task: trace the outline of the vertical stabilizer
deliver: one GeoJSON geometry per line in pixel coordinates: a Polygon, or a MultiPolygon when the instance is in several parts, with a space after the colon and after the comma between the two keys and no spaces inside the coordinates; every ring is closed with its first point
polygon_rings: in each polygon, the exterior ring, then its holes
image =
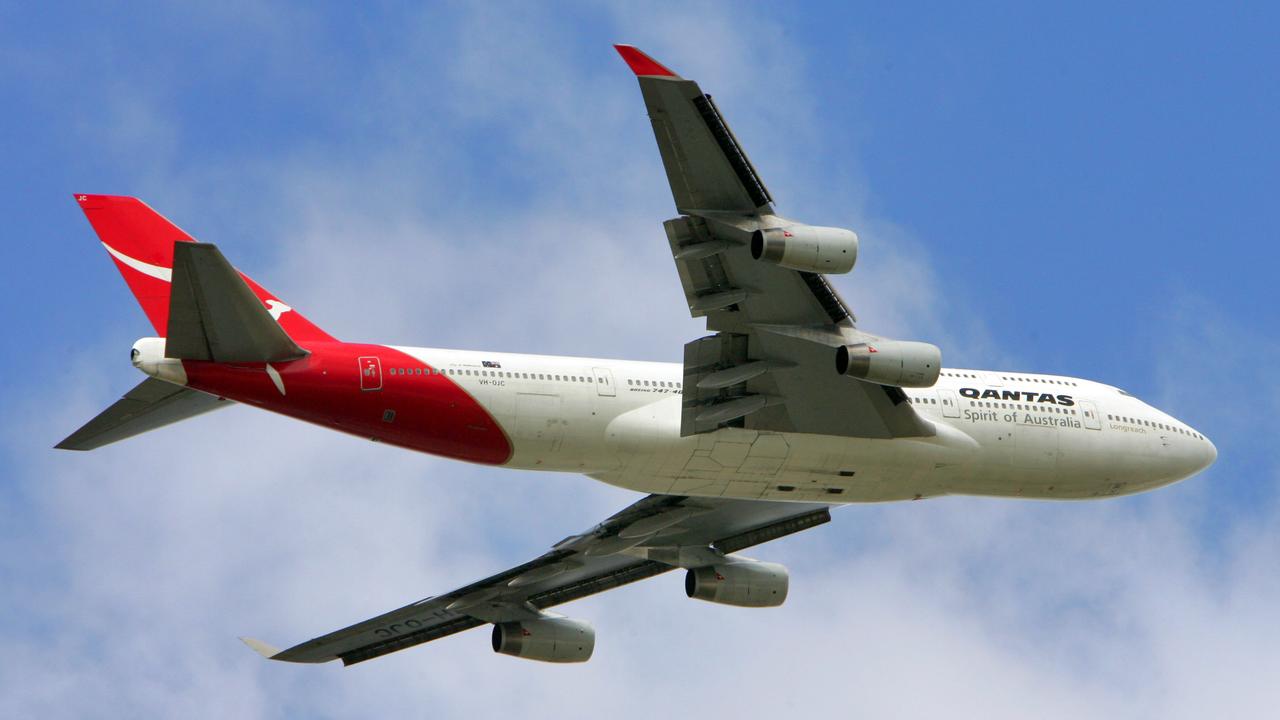
{"type": "MultiPolygon", "coordinates": [[[[193,238],[136,197],[78,194],[74,197],[158,334],[166,337],[169,333],[170,293],[173,275],[174,247],[178,244],[195,242],[193,238]]],[[[237,272],[248,287],[293,341],[304,344],[308,342],[331,342],[335,339],[246,275],[237,272]]]]}

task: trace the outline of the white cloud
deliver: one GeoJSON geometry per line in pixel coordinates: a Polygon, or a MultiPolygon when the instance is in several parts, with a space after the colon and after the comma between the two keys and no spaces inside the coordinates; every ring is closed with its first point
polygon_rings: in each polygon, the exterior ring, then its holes
{"type": "MultiPolygon", "coordinates": [[[[16,393],[3,429],[19,490],[4,508],[31,514],[3,546],[7,648],[0,660],[0,713],[9,716],[157,715],[244,716],[391,714],[573,716],[604,711],[624,717],[688,711],[722,715],[828,713],[920,717],[1047,717],[1256,715],[1276,698],[1280,541],[1272,506],[1210,547],[1194,532],[1202,512],[1182,501],[1187,489],[1093,505],[957,500],[839,509],[831,526],[751,552],[793,567],[792,597],[782,609],[755,612],[686,601],[675,574],[561,608],[598,625],[598,655],[585,667],[551,667],[492,655],[482,629],[347,669],[266,663],[234,640],[241,633],[290,644],[527,559],[633,500],[634,495],[575,476],[498,471],[415,455],[236,407],[87,455],[53,454],[31,438],[56,439],[108,402],[123,367],[93,367],[111,338],[95,338],[74,362],[51,412],[45,391],[16,393]]],[[[477,9],[412,21],[350,110],[352,127],[380,127],[359,152],[297,147],[245,167],[243,159],[192,169],[157,161],[152,182],[193,218],[207,218],[202,198],[249,209],[236,221],[197,219],[214,229],[262,226],[278,253],[274,267],[235,239],[219,240],[227,254],[318,322],[344,337],[453,346],[676,359],[680,344],[701,332],[686,316],[659,223],[671,209],[637,91],[624,67],[584,68],[572,37],[533,9],[477,9]],[[496,151],[478,161],[451,140],[477,128],[496,151]],[[459,172],[505,185],[490,198],[459,172]],[[509,187],[524,189],[528,202],[498,206],[509,187]],[[403,69],[438,70],[441,83],[403,69]],[[479,161],[505,165],[490,175],[479,161]]],[[[611,25],[714,92],[777,195],[824,197],[821,168],[781,162],[831,129],[803,119],[817,98],[795,53],[758,40],[773,30],[768,20],[700,4],[642,29],[640,11],[614,9],[611,25]],[[774,104],[753,102],[763,85],[774,104]]],[[[942,287],[925,251],[888,219],[869,217],[857,197],[844,212],[866,237],[865,262],[844,284],[867,328],[922,333],[973,358],[1005,353],[964,310],[964,289],[942,287]]],[[[176,122],[153,104],[138,116],[166,128],[176,122]]],[[[1273,462],[1259,482],[1280,481],[1273,462]]]]}

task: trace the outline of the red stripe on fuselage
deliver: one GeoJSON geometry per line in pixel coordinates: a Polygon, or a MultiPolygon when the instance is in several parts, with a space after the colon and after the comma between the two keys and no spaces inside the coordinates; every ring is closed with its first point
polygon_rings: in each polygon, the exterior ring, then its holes
{"type": "Polygon", "coordinates": [[[484,464],[502,464],[512,456],[512,445],[505,431],[473,397],[445,375],[430,374],[431,368],[405,353],[382,346],[347,343],[310,343],[307,347],[311,354],[299,360],[271,365],[279,374],[286,393],[282,395],[261,363],[238,365],[184,361],[190,387],[341,431],[432,454],[484,464]],[[359,357],[379,357],[382,370],[381,390],[361,390],[359,357]],[[389,374],[388,368],[422,369],[422,374],[389,374]]]}

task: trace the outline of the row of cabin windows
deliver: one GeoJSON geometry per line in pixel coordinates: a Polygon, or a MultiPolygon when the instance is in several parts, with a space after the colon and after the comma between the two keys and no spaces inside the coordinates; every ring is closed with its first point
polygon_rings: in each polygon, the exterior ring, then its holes
{"type": "Polygon", "coordinates": [[[1066,386],[1078,386],[1075,382],[1045,378],[1010,376],[1001,376],[1001,380],[1012,381],[1020,381],[1047,384],[1054,384],[1066,386]]]}
{"type": "Polygon", "coordinates": [[[477,370],[450,368],[441,369],[437,368],[390,368],[389,373],[393,375],[442,375],[488,377],[514,379],[545,380],[571,382],[608,384],[607,379],[597,379],[590,376],[583,376],[537,373],[528,373],[488,370],[477,370]]]}
{"type": "MultiPolygon", "coordinates": [[[[1001,376],[1001,379],[1007,381],[1021,381],[1048,384],[1055,384],[1067,386],[1078,386],[1075,382],[1043,378],[1010,376],[1001,376]]],[[[964,373],[944,371],[939,374],[946,377],[950,377],[974,379],[982,379],[978,376],[971,373],[964,373]]]]}
{"type": "Polygon", "coordinates": [[[1023,411],[1034,411],[1073,415],[1077,414],[1075,409],[1065,408],[1054,405],[1030,405],[1019,403],[1015,403],[996,401],[969,401],[969,406],[974,407],[981,407],[995,409],[1013,409],[1023,411]]]}
{"type": "Polygon", "coordinates": [[[659,387],[677,389],[681,389],[683,383],[671,381],[664,381],[636,380],[628,379],[626,383],[630,386],[643,387],[659,387]]]}
{"type": "Polygon", "coordinates": [[[1167,424],[1154,422],[1126,416],[1116,416],[1108,414],[1108,420],[1123,422],[1174,432],[1202,440],[1206,439],[1202,435],[1188,430],[1167,424]]]}
{"type": "MultiPolygon", "coordinates": [[[[607,380],[590,376],[584,376],[487,370],[479,370],[448,368],[443,369],[437,368],[403,368],[393,367],[388,372],[393,375],[440,375],[489,377],[513,379],[547,380],[556,381],[608,384],[607,380]]],[[[627,379],[627,385],[639,387],[658,387],[674,389],[682,389],[682,383],[673,381],[637,380],[627,379]]]]}

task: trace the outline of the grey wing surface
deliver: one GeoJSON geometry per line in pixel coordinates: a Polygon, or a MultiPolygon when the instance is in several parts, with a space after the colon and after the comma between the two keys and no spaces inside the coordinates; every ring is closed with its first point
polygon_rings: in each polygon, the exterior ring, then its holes
{"type": "Polygon", "coordinates": [[[59,449],[78,450],[91,450],[216,409],[234,404],[227,400],[153,378],[148,378],[132,389],[126,395],[55,446],[59,449]]]}
{"type": "Polygon", "coordinates": [[[706,565],[708,560],[830,521],[828,505],[696,498],[668,495],[650,495],[583,533],[566,538],[540,557],[440,596],[431,597],[281,651],[249,638],[244,641],[269,659],[313,664],[339,659],[347,666],[486,624],[534,619],[545,609],[683,567],[706,565]]]}
{"type": "Polygon", "coordinates": [[[917,415],[900,388],[850,379],[835,372],[836,348],[876,338],[856,330],[854,315],[824,276],[755,260],[750,247],[754,233],[765,228],[784,228],[794,223],[774,214],[772,197],[715,103],[694,81],[684,79],[631,46],[616,47],[636,74],[679,216],[663,223],[692,316],[705,318],[711,335],[685,345],[682,435],[692,435],[731,425],[750,429],[878,438],[932,435],[932,425],[917,415]]]}

